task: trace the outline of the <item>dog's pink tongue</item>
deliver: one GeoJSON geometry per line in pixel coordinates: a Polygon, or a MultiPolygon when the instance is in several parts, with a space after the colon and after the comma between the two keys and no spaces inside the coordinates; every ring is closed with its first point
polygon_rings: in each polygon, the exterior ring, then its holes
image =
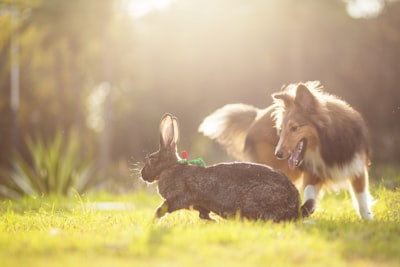
{"type": "Polygon", "coordinates": [[[296,147],[290,156],[288,160],[288,164],[290,169],[293,170],[295,169],[301,152],[301,149],[300,152],[297,145],[296,147]]]}
{"type": "Polygon", "coordinates": [[[296,166],[295,161],[291,155],[290,158],[288,160],[288,164],[290,169],[293,170],[294,170],[296,166]]]}

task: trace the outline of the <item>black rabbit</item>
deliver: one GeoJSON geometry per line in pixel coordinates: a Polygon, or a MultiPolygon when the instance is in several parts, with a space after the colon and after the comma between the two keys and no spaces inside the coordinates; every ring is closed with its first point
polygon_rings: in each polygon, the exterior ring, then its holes
{"type": "Polygon", "coordinates": [[[143,180],[149,182],[158,181],[158,192],[165,200],[156,211],[156,217],[160,218],[166,214],[181,209],[188,209],[192,208],[199,211],[200,219],[210,219],[209,212],[213,212],[224,218],[240,216],[242,218],[252,219],[271,220],[275,222],[299,219],[302,215],[308,215],[306,207],[300,208],[300,197],[296,188],[283,173],[264,165],[249,163],[223,163],[205,167],[179,163],[180,158],[177,153],[177,145],[179,134],[177,118],[169,114],[165,114],[162,118],[160,125],[160,145],[159,150],[148,157],[141,172],[143,180]]]}

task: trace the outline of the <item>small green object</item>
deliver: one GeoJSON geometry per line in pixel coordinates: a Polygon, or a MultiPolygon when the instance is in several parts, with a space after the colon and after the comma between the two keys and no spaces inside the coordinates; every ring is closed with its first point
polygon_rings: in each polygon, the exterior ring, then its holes
{"type": "Polygon", "coordinates": [[[206,165],[205,161],[201,158],[197,158],[190,160],[182,159],[178,160],[178,163],[182,164],[191,165],[197,165],[203,167],[207,166],[206,165]]]}

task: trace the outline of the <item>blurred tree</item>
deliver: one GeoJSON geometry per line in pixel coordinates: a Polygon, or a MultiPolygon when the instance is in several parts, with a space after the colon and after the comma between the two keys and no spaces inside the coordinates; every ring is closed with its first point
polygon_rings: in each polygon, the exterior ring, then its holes
{"type": "MultiPolygon", "coordinates": [[[[20,137],[25,139],[29,135],[38,135],[43,136],[48,140],[52,139],[57,131],[68,132],[71,127],[79,130],[81,137],[90,141],[91,132],[86,131],[84,99],[91,88],[93,82],[101,79],[103,75],[99,58],[102,40],[103,30],[112,12],[112,2],[106,1],[99,3],[95,1],[36,1],[6,1],[0,5],[0,10],[5,10],[11,8],[18,9],[21,16],[17,24],[19,35],[16,41],[19,45],[20,85],[20,108],[16,119],[19,129],[20,137]]],[[[0,60],[0,85],[1,89],[0,117],[0,131],[1,139],[0,166],[7,168],[11,166],[12,159],[11,134],[13,115],[10,103],[10,82],[9,78],[11,69],[10,49],[12,24],[11,16],[3,12],[0,16],[0,24],[4,31],[0,31],[0,57],[5,60],[0,60]]],[[[81,148],[82,152],[92,145],[88,142],[82,142],[86,146],[81,148]]],[[[20,146],[22,153],[27,154],[26,146],[20,146]]],[[[23,139],[19,144],[24,145],[23,139]]]]}

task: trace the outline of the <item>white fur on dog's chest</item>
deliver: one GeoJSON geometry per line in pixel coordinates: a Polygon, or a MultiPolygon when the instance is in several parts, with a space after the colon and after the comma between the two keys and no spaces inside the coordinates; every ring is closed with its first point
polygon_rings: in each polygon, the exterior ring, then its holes
{"type": "Polygon", "coordinates": [[[305,157],[304,161],[305,167],[305,171],[311,172],[317,176],[321,179],[325,180],[329,180],[337,182],[342,182],[349,178],[362,175],[364,172],[365,163],[361,153],[356,153],[351,161],[348,162],[341,165],[327,166],[322,157],[319,150],[313,151],[307,151],[305,157]]]}

